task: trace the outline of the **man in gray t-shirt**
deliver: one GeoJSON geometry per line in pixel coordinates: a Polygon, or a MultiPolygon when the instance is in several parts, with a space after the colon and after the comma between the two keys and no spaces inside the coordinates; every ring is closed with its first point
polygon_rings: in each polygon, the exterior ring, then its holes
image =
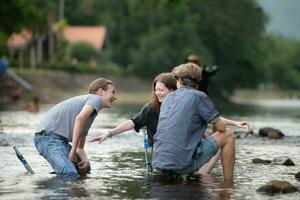
{"type": "Polygon", "coordinates": [[[90,127],[98,113],[103,108],[110,108],[115,100],[115,94],[114,83],[111,81],[100,77],[91,83],[89,89],[89,94],[73,97],[62,102],[56,105],[47,112],[36,132],[34,140],[38,152],[49,162],[56,173],[57,174],[67,178],[77,178],[80,174],[84,174],[90,170],[90,164],[84,149],[84,147],[86,136],[90,127]],[[68,143],[72,141],[72,146],[68,143]],[[76,164],[75,160],[80,160],[76,164]]]}
{"type": "Polygon", "coordinates": [[[196,90],[201,76],[201,69],[197,64],[187,63],[179,66],[173,69],[172,73],[176,79],[178,89],[167,96],[161,106],[159,119],[158,123],[157,132],[154,137],[153,155],[152,162],[153,167],[159,171],[164,171],[182,174],[189,174],[196,171],[213,157],[217,153],[219,148],[221,148],[221,155],[224,178],[225,182],[232,185],[233,181],[233,174],[235,159],[235,140],[232,130],[225,129],[225,125],[220,119],[219,114],[215,109],[213,104],[205,93],[196,90]],[[212,124],[215,131],[212,136],[204,137],[204,134],[207,127],[208,123],[212,124]]]}

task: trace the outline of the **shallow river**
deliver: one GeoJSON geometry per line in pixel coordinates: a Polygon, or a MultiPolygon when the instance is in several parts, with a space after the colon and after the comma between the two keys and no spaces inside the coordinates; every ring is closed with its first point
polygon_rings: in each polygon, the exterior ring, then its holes
{"type": "MultiPolygon", "coordinates": [[[[197,179],[188,180],[170,179],[146,174],[144,150],[143,145],[143,134],[130,131],[108,140],[101,144],[87,143],[86,150],[91,162],[92,172],[87,178],[72,182],[68,182],[51,174],[52,170],[46,161],[36,151],[33,142],[33,132],[49,107],[46,105],[42,106],[41,112],[36,114],[23,111],[16,112],[0,111],[0,199],[275,199],[300,199],[300,192],[289,194],[280,194],[272,197],[255,192],[258,187],[271,180],[275,179],[288,181],[300,188],[300,182],[295,179],[294,174],[300,171],[300,102],[290,101],[258,101],[246,106],[227,106],[219,109],[223,116],[233,119],[248,120],[252,125],[256,134],[259,128],[268,126],[279,129],[287,136],[282,140],[270,140],[254,136],[237,139],[237,147],[234,188],[226,188],[222,186],[222,173],[220,163],[214,168],[210,176],[204,176],[197,179]],[[253,158],[272,159],[280,156],[288,156],[293,160],[296,166],[290,167],[278,165],[255,165],[251,162],[253,158]],[[34,171],[35,175],[29,175],[15,155],[12,147],[16,145],[18,147],[34,171]]],[[[128,107],[119,107],[101,111],[90,130],[90,136],[96,135],[130,118],[139,109],[138,105],[128,107]]]]}

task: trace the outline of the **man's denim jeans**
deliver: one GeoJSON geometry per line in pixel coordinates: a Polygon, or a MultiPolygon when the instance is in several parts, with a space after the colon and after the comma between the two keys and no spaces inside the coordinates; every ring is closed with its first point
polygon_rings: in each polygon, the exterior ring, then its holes
{"type": "Polygon", "coordinates": [[[68,159],[68,154],[71,148],[71,145],[67,142],[65,138],[59,135],[53,133],[45,132],[45,131],[41,134],[36,134],[34,138],[34,142],[37,150],[38,150],[39,154],[43,156],[50,164],[54,170],[56,174],[60,175],[66,178],[75,179],[79,177],[79,175],[77,171],[73,162],[68,159]]]}

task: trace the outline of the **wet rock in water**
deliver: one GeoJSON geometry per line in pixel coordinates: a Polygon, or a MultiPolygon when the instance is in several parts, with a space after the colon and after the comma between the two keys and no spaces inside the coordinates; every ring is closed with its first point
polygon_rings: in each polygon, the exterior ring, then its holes
{"type": "Polygon", "coordinates": [[[290,183],[286,181],[275,180],[271,180],[273,181],[270,181],[264,185],[257,189],[257,193],[258,192],[264,193],[272,195],[276,193],[291,193],[296,192],[298,191],[296,187],[290,183]]]}
{"type": "Polygon", "coordinates": [[[281,156],[283,157],[278,157],[273,159],[272,162],[273,165],[280,165],[291,166],[295,166],[294,162],[288,157],[286,156],[281,156]]]}
{"type": "Polygon", "coordinates": [[[295,176],[296,180],[300,181],[300,172],[299,172],[295,174],[295,176]]]}
{"type": "Polygon", "coordinates": [[[258,158],[254,158],[253,160],[252,158],[252,163],[255,164],[269,164],[273,161],[269,160],[265,160],[258,158]]]}
{"type": "Polygon", "coordinates": [[[9,146],[9,144],[5,139],[1,139],[3,140],[0,140],[0,146],[9,146]]]}
{"type": "Polygon", "coordinates": [[[259,135],[263,137],[268,137],[270,139],[281,139],[285,136],[280,130],[269,127],[267,127],[259,129],[259,135]]]}
{"type": "Polygon", "coordinates": [[[239,138],[243,138],[253,136],[253,131],[234,131],[234,133],[235,137],[239,139],[239,138]]]}

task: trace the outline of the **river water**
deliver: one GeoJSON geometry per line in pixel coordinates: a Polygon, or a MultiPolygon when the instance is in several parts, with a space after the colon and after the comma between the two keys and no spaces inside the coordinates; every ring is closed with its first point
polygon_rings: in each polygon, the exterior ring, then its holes
{"type": "MultiPolygon", "coordinates": [[[[107,140],[103,144],[86,143],[86,150],[91,162],[92,172],[88,177],[74,182],[69,182],[53,175],[51,167],[36,151],[33,142],[33,134],[41,119],[49,108],[49,105],[43,105],[39,113],[30,113],[26,111],[0,111],[0,199],[275,199],[300,199],[300,192],[289,194],[280,194],[273,196],[257,193],[255,189],[273,179],[288,181],[300,189],[300,182],[295,179],[294,174],[300,171],[300,101],[255,101],[244,105],[224,106],[217,109],[226,117],[239,120],[246,120],[251,123],[256,134],[259,128],[268,126],[279,129],[287,136],[282,140],[271,140],[255,136],[237,139],[236,152],[235,182],[233,188],[225,188],[222,184],[222,170],[219,162],[210,175],[189,180],[183,179],[174,179],[159,177],[146,173],[143,143],[143,134],[130,131],[107,140]],[[266,165],[252,164],[252,158],[272,159],[280,156],[288,156],[293,160],[296,166],[266,165]],[[29,175],[16,156],[12,147],[16,145],[18,147],[34,171],[35,175],[29,175]]],[[[120,123],[133,116],[138,111],[140,106],[120,106],[114,108],[101,111],[91,128],[89,136],[94,136],[120,123]]]]}

